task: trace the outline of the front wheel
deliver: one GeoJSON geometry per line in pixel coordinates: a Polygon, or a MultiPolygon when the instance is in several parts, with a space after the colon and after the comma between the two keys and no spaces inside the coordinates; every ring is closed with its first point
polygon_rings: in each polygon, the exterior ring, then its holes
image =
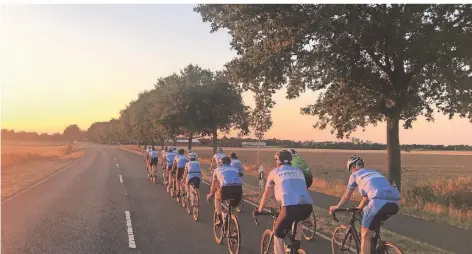
{"type": "Polygon", "coordinates": [[[333,233],[331,241],[332,251],[333,254],[342,253],[355,253],[359,254],[359,245],[356,238],[354,236],[351,232],[348,227],[347,227],[343,225],[336,227],[333,233]]]}
{"type": "Polygon", "coordinates": [[[387,242],[383,242],[383,244],[377,247],[376,253],[379,254],[404,254],[404,253],[399,247],[394,244],[390,242],[386,241],[387,242]]]}
{"type": "Polygon", "coordinates": [[[316,231],[317,224],[316,223],[316,216],[314,212],[314,210],[306,220],[302,222],[302,232],[305,239],[308,240],[308,241],[313,239],[315,235],[316,231]]]}
{"type": "Polygon", "coordinates": [[[217,226],[218,218],[216,211],[214,213],[213,224],[213,228],[215,241],[219,244],[221,244],[224,235],[223,234],[223,230],[222,226],[217,226]]]}
{"type": "Polygon", "coordinates": [[[273,245],[272,240],[273,242],[273,234],[271,230],[267,229],[266,229],[263,234],[261,240],[261,254],[272,254],[274,253],[272,245],[273,245]]]}
{"type": "Polygon", "coordinates": [[[232,215],[228,227],[228,231],[227,244],[228,250],[230,254],[239,254],[240,250],[241,241],[241,237],[239,227],[239,223],[237,217],[234,215],[232,215]]]}

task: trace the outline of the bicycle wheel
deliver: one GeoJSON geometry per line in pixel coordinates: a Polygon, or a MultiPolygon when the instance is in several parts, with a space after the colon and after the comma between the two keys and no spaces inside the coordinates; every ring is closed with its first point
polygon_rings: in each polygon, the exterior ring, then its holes
{"type": "Polygon", "coordinates": [[[180,202],[183,208],[187,207],[186,206],[187,198],[187,194],[184,187],[183,189],[181,185],[180,199],[180,202]]]}
{"type": "Polygon", "coordinates": [[[380,246],[377,247],[376,253],[379,254],[404,254],[404,253],[399,247],[392,243],[387,241],[383,242],[380,246]]]}
{"type": "Polygon", "coordinates": [[[228,232],[227,242],[228,250],[230,254],[239,254],[240,250],[241,237],[239,227],[239,223],[237,217],[234,215],[232,215],[228,226],[228,232]]]}
{"type": "Polygon", "coordinates": [[[198,221],[199,215],[199,197],[195,190],[193,190],[194,192],[194,201],[192,205],[193,216],[195,221],[198,221]]]}
{"type": "Polygon", "coordinates": [[[338,226],[333,232],[333,235],[331,240],[332,252],[333,254],[342,253],[355,253],[359,254],[359,245],[353,234],[349,230],[348,232],[348,227],[341,225],[342,226],[338,226]]]}
{"type": "Polygon", "coordinates": [[[186,200],[186,209],[188,214],[190,214],[192,212],[192,208],[191,195],[187,194],[187,196],[185,200],[186,200]]]}
{"type": "Polygon", "coordinates": [[[308,241],[313,239],[315,235],[316,231],[316,216],[314,212],[314,210],[306,220],[302,222],[302,232],[305,239],[308,240],[308,241]]]}
{"type": "Polygon", "coordinates": [[[218,226],[217,225],[218,219],[216,211],[214,213],[213,224],[213,228],[215,241],[219,244],[221,244],[222,241],[224,236],[223,232],[223,228],[218,226]]]}
{"type": "Polygon", "coordinates": [[[273,245],[273,235],[271,230],[267,229],[266,229],[263,234],[261,240],[261,254],[273,254],[274,252],[272,245],[273,245]]]}
{"type": "Polygon", "coordinates": [[[298,249],[297,252],[297,254],[306,254],[306,252],[302,249],[298,249]]]}

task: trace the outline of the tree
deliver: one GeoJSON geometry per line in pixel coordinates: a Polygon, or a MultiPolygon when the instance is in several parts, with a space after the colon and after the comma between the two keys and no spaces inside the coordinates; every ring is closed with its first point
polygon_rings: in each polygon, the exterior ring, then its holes
{"type": "Polygon", "coordinates": [[[265,133],[269,130],[272,125],[271,113],[270,109],[273,108],[273,103],[270,97],[261,96],[260,91],[254,95],[256,103],[255,109],[252,112],[250,118],[250,126],[253,128],[255,136],[258,138],[258,147],[257,160],[257,164],[259,163],[260,143],[263,138],[265,133]]]}
{"type": "Polygon", "coordinates": [[[434,120],[433,111],[443,112],[451,118],[456,115],[472,119],[472,91],[470,66],[472,61],[472,14],[471,5],[384,5],[199,5],[195,10],[201,14],[204,22],[211,22],[212,32],[222,28],[228,29],[232,38],[231,47],[237,51],[239,57],[230,62],[227,66],[235,81],[240,82],[247,91],[262,83],[267,91],[273,93],[284,86],[287,86],[287,98],[293,99],[306,90],[321,91],[315,103],[302,109],[303,114],[317,115],[319,120],[314,127],[324,129],[330,125],[338,138],[347,137],[358,128],[381,122],[387,122],[387,146],[389,179],[401,190],[401,169],[399,131],[399,121],[403,121],[403,128],[410,128],[419,115],[430,121],[434,120]]]}
{"type": "Polygon", "coordinates": [[[75,140],[80,140],[82,137],[82,132],[80,128],[79,128],[77,124],[73,124],[66,127],[63,133],[64,138],[71,142],[75,140]]]}

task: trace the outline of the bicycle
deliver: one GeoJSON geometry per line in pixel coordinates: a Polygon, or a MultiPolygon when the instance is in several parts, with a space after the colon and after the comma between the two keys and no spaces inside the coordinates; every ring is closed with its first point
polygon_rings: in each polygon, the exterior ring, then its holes
{"type": "MultiPolygon", "coordinates": [[[[218,221],[218,217],[216,211],[214,211],[213,222],[213,228],[215,241],[220,245],[225,237],[227,240],[227,244],[228,250],[230,254],[239,254],[240,250],[241,237],[240,233],[239,224],[238,218],[232,213],[232,209],[229,203],[234,200],[233,199],[222,201],[222,208],[223,226],[217,226],[218,221]]],[[[211,204],[210,200],[207,201],[211,204]]]]}
{"type": "MultiPolygon", "coordinates": [[[[362,210],[355,207],[351,208],[345,209],[337,209],[332,212],[333,217],[335,221],[340,222],[336,217],[336,212],[348,212],[352,214],[349,220],[349,225],[347,226],[343,225],[339,226],[334,229],[332,238],[331,242],[333,254],[337,253],[354,252],[358,254],[360,253],[361,237],[360,232],[358,232],[355,226],[355,222],[361,224],[361,219],[356,218],[356,214],[362,217],[360,213],[362,210]],[[341,241],[337,240],[336,236],[338,232],[341,236],[341,241]],[[349,243],[345,245],[347,241],[349,243]],[[353,246],[350,244],[353,243],[353,246]]],[[[399,247],[392,243],[387,241],[383,241],[380,235],[380,228],[374,232],[374,237],[372,243],[372,253],[384,254],[391,253],[395,253],[402,254],[404,253],[399,247]]],[[[384,221],[385,219],[381,220],[384,221]]]]}
{"type": "Polygon", "coordinates": [[[316,219],[315,211],[313,210],[309,217],[304,221],[301,222],[303,226],[302,229],[302,233],[304,237],[307,241],[309,241],[313,239],[316,233],[317,226],[316,219]]]}
{"type": "Polygon", "coordinates": [[[243,209],[243,205],[244,201],[243,198],[239,204],[236,209],[237,209],[238,212],[241,212],[243,209]]]}
{"type": "Polygon", "coordinates": [[[189,189],[190,187],[190,193],[187,193],[186,191],[186,205],[187,211],[190,215],[191,212],[195,221],[198,221],[199,215],[199,197],[196,190],[195,185],[194,187],[193,183],[190,183],[189,189]],[[193,196],[193,203],[192,200],[192,194],[193,196]]]}
{"type": "MultiPolygon", "coordinates": [[[[296,249],[296,246],[294,246],[295,240],[296,231],[298,223],[296,220],[292,225],[291,234],[289,231],[285,237],[284,242],[286,243],[288,238],[288,244],[286,244],[285,252],[287,254],[307,254],[304,250],[300,248],[296,249]]],[[[261,240],[261,254],[266,254],[273,253],[273,243],[275,232],[271,229],[266,229],[263,234],[261,240]]],[[[256,216],[253,216],[254,221],[257,226],[260,225],[256,217],[260,215],[265,215],[273,217],[273,222],[274,226],[271,228],[274,228],[276,220],[280,213],[273,210],[272,208],[270,212],[264,212],[260,213],[256,216]]]]}

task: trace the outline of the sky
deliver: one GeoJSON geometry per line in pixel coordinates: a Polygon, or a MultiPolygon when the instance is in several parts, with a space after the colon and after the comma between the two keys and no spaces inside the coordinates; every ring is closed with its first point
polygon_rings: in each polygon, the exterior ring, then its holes
{"type": "MultiPolygon", "coordinates": [[[[2,90],[2,128],[50,133],[62,132],[68,124],[78,124],[80,128],[87,129],[92,123],[119,117],[119,112],[142,91],[152,89],[157,79],[179,71],[190,63],[214,70],[222,69],[224,64],[236,56],[229,44],[231,37],[224,31],[210,34],[210,23],[203,23],[199,14],[192,11],[194,5],[16,5],[0,6],[0,82],[2,90]]],[[[312,127],[317,117],[299,115],[300,107],[314,103],[316,94],[309,91],[293,101],[285,99],[285,91],[281,90],[273,96],[277,104],[273,110],[273,126],[266,134],[266,138],[325,141],[336,141],[336,137],[327,130],[317,130],[312,127]]],[[[435,123],[428,123],[422,117],[413,124],[413,129],[400,131],[400,143],[405,144],[472,144],[472,124],[466,119],[455,118],[451,120],[442,115],[437,115],[435,123]]],[[[351,136],[382,143],[386,142],[386,125],[381,123],[356,132],[351,136]]],[[[252,94],[247,92],[242,95],[247,105],[254,105],[252,94]]]]}

